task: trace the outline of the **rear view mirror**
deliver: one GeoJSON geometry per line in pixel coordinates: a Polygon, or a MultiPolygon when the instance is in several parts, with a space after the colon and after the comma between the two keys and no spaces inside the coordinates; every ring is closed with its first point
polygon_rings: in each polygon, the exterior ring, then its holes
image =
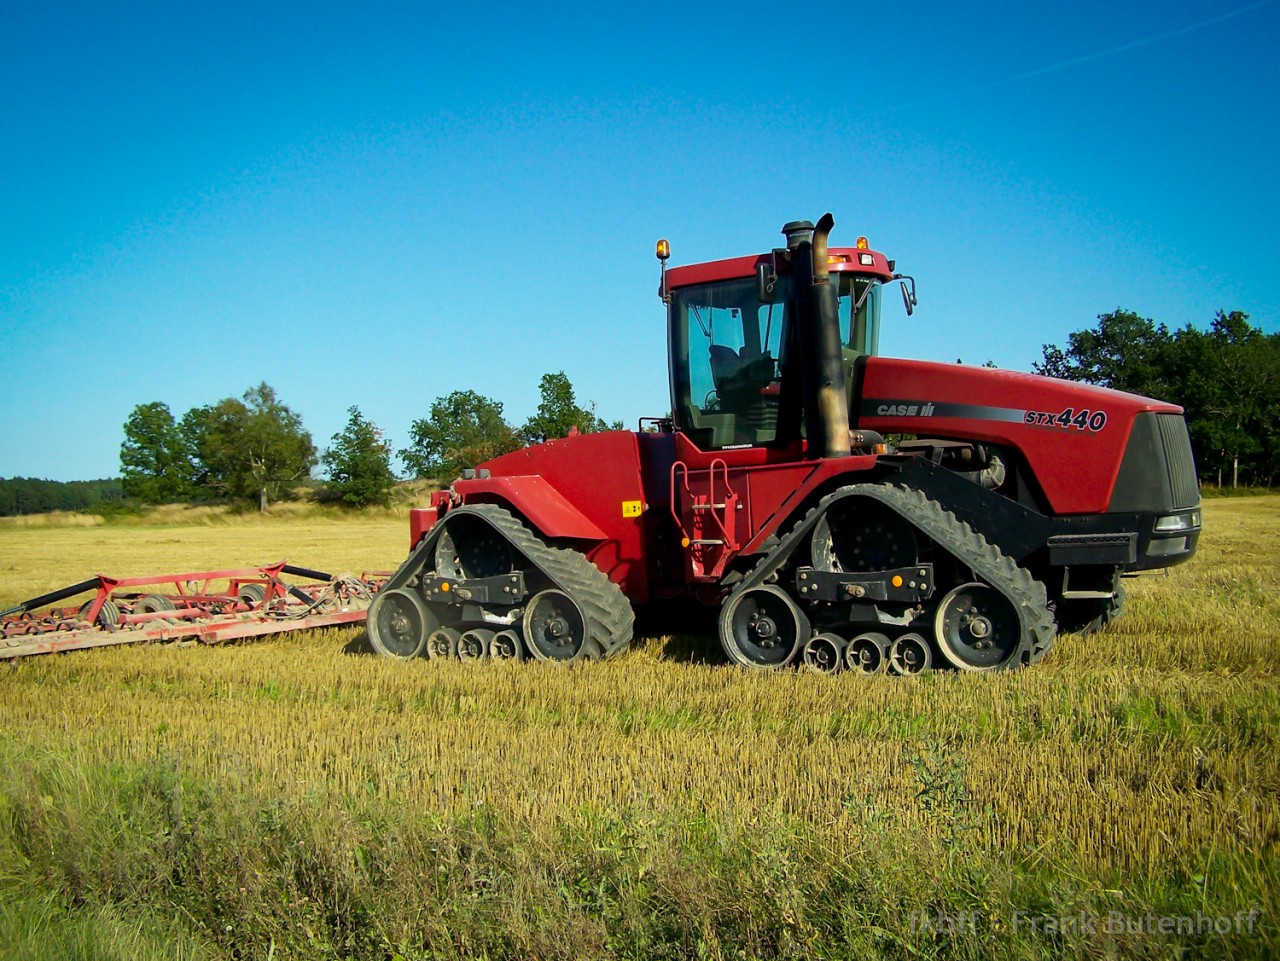
{"type": "Polygon", "coordinates": [[[908,275],[899,274],[895,274],[893,279],[900,282],[905,311],[908,316],[912,315],[915,307],[918,303],[916,295],[914,278],[908,275]]]}

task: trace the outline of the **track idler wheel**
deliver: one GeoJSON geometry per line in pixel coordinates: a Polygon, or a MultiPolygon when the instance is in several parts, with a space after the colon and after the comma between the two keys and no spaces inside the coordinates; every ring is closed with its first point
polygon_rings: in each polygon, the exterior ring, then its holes
{"type": "Polygon", "coordinates": [[[835,674],[842,670],[845,664],[845,653],[848,641],[831,632],[817,634],[807,642],[803,649],[802,662],[806,668],[818,673],[835,674]]]}
{"type": "Polygon", "coordinates": [[[928,672],[932,665],[932,652],[928,641],[918,633],[906,633],[895,639],[889,650],[889,665],[892,673],[904,676],[920,675],[928,672]]]}
{"type": "Polygon", "coordinates": [[[581,656],[586,636],[586,620],[580,607],[570,595],[558,589],[547,589],[534,596],[526,607],[523,622],[524,633],[530,653],[537,659],[551,661],[568,661],[581,656]]]}
{"type": "Polygon", "coordinates": [[[440,627],[438,620],[430,611],[418,593],[402,588],[379,593],[370,608],[367,620],[368,635],[373,648],[382,656],[401,659],[408,659],[420,656],[425,650],[429,636],[440,627]]]}
{"type": "Polygon", "coordinates": [[[1028,639],[1022,635],[1018,611],[1006,597],[990,586],[979,582],[970,582],[955,587],[940,602],[934,620],[935,637],[941,654],[953,666],[961,671],[988,672],[1015,666],[1021,663],[1028,648],[1028,639]]]}
{"type": "Polygon", "coordinates": [[[845,652],[845,665],[847,670],[864,674],[879,674],[884,672],[887,665],[890,642],[886,635],[876,632],[867,632],[854,637],[849,643],[845,652]]]}
{"type": "Polygon", "coordinates": [[[719,631],[722,647],[733,662],[746,667],[774,669],[790,664],[808,640],[811,627],[806,616],[786,593],[775,585],[762,585],[732,595],[720,612],[719,631]]]}

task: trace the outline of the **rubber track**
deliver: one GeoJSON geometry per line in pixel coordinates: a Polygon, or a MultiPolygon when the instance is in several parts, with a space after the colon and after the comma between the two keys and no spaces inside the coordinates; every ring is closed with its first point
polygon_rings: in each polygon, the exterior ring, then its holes
{"type": "Polygon", "coordinates": [[[862,484],[843,487],[824,497],[756,568],[738,586],[736,591],[742,591],[763,582],[790,554],[817,522],[818,517],[836,501],[852,496],[874,499],[891,508],[982,580],[1000,592],[1017,610],[1027,645],[1019,660],[1022,665],[1034,664],[1048,652],[1054,640],[1056,626],[1047,606],[1047,596],[1044,586],[977,531],[921,492],[911,488],[881,484],[862,484]]]}
{"type": "Polygon", "coordinates": [[[587,637],[584,643],[584,656],[588,658],[611,657],[626,649],[633,637],[634,611],[623,591],[583,555],[575,550],[549,547],[509,511],[493,504],[469,504],[451,511],[442,521],[442,530],[450,518],[465,513],[481,516],[559,589],[570,595],[580,607],[587,621],[587,637]]]}

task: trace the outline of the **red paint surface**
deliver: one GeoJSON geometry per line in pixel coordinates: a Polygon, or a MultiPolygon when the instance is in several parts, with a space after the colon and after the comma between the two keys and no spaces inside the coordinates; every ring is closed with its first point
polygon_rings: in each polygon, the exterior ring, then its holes
{"type": "Polygon", "coordinates": [[[906,433],[926,437],[969,439],[1012,446],[1022,452],[1056,515],[1106,511],[1135,416],[1144,411],[1180,413],[1182,409],[1171,404],[1103,388],[1029,374],[987,368],[888,358],[869,358],[862,382],[862,398],[933,404],[956,403],[1017,411],[1054,412],[1069,409],[1106,412],[1106,426],[1100,430],[1030,426],[1024,423],[977,418],[863,415],[856,426],[885,433],[906,433]]]}

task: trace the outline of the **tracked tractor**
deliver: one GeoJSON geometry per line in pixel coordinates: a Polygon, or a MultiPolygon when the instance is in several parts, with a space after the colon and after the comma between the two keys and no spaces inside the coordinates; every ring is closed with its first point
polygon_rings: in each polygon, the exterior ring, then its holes
{"type": "Polygon", "coordinates": [[[670,362],[670,415],[641,422],[639,430],[573,434],[478,464],[410,516],[410,554],[372,605],[367,630],[375,650],[390,657],[530,658],[565,661],[613,656],[631,643],[634,607],[689,600],[717,609],[719,642],[730,662],[771,670],[802,662],[817,669],[916,674],[935,668],[985,672],[1035,664],[1060,633],[1097,629],[1118,612],[1123,599],[1122,576],[1184,562],[1195,550],[1201,526],[1197,478],[1181,408],[1157,400],[1028,374],[877,356],[883,295],[898,288],[909,316],[916,302],[914,281],[861,238],[849,249],[828,246],[832,217],[818,220],[784,225],[785,244],[762,254],[668,268],[668,244],[658,243],[670,362]]]}

